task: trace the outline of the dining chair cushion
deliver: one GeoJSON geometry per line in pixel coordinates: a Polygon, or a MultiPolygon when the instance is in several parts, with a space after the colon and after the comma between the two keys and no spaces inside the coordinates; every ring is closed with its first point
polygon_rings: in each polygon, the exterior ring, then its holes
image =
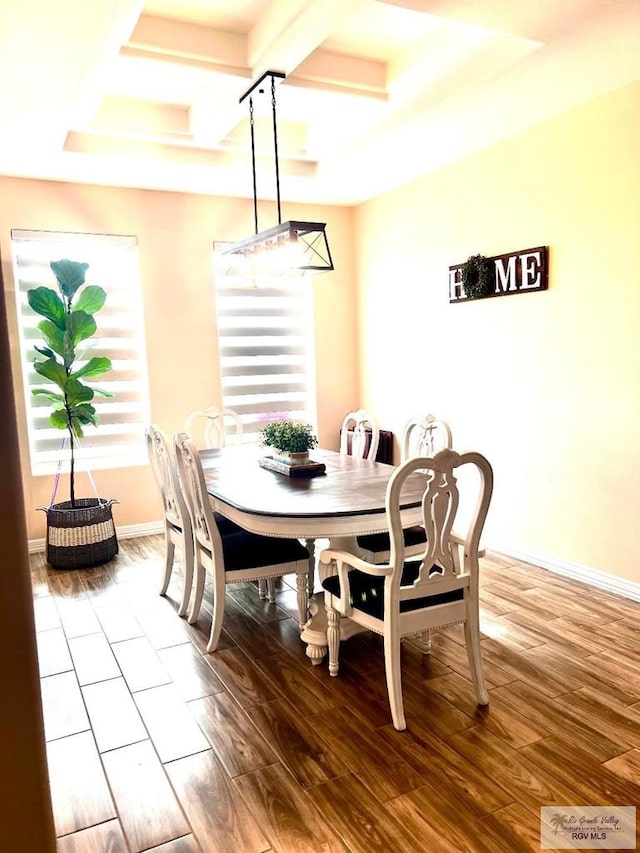
{"type": "Polygon", "coordinates": [[[226,573],[230,572],[274,565],[295,561],[304,561],[309,559],[309,552],[298,540],[264,536],[252,533],[241,528],[239,530],[222,535],[222,545],[226,573]]]}
{"type": "Polygon", "coordinates": [[[238,525],[234,522],[218,512],[214,512],[215,521],[221,536],[225,536],[231,533],[243,532],[243,528],[238,525]]]}
{"type": "MultiPolygon", "coordinates": [[[[388,552],[390,549],[390,537],[388,531],[357,536],[357,543],[359,547],[366,551],[374,553],[381,552],[388,552]]],[[[424,527],[420,525],[416,525],[411,527],[403,529],[404,543],[406,548],[417,545],[423,545],[426,541],[426,533],[424,527]]]]}
{"type": "MultiPolygon", "coordinates": [[[[384,616],[384,577],[373,576],[359,570],[354,569],[348,572],[350,591],[350,603],[352,607],[362,611],[375,618],[382,620],[384,616]]],[[[401,600],[399,604],[400,612],[407,612],[463,599],[464,593],[463,589],[459,589],[448,592],[419,598],[401,600]]],[[[402,575],[401,586],[411,586],[418,575],[420,562],[415,561],[405,562],[402,575]]],[[[332,575],[322,581],[322,587],[335,597],[341,597],[341,587],[339,575],[332,575]]],[[[441,573],[435,565],[432,570],[436,573],[441,573]]]]}

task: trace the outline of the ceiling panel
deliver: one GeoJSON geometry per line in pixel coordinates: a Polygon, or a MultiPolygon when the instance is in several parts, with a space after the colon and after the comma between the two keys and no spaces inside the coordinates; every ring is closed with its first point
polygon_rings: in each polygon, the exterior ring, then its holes
{"type": "MultiPolygon", "coordinates": [[[[286,80],[276,89],[283,200],[356,204],[640,77],[640,4],[635,0],[538,0],[534,4],[497,0],[484,4],[469,0],[155,0],[58,0],[24,0],[19,4],[0,3],[0,107],[3,117],[0,174],[105,183],[181,191],[251,195],[248,102],[239,103],[244,91],[267,69],[286,72],[286,80]]],[[[273,146],[270,91],[255,99],[256,127],[260,194],[272,199],[273,146]]]]}

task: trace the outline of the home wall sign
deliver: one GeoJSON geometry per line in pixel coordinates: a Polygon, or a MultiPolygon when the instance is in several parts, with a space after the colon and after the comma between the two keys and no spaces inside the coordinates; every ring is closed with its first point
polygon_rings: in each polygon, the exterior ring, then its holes
{"type": "MultiPolygon", "coordinates": [[[[490,290],[482,299],[546,290],[548,286],[548,247],[544,246],[490,257],[486,260],[493,264],[494,278],[493,285],[490,290]]],[[[464,262],[449,267],[449,303],[476,301],[473,298],[466,296],[461,281],[464,262]]]]}

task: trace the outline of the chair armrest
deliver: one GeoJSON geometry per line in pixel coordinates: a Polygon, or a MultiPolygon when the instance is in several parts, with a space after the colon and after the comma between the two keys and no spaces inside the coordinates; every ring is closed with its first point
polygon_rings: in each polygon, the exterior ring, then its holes
{"type": "MultiPolygon", "coordinates": [[[[450,532],[450,538],[456,545],[464,546],[465,542],[465,538],[454,531],[450,532]]],[[[484,557],[486,553],[486,548],[479,545],[478,550],[478,557],[484,557]]]]}
{"type": "Polygon", "coordinates": [[[368,574],[383,576],[391,574],[391,566],[387,564],[372,564],[346,551],[326,549],[320,553],[320,562],[326,565],[331,563],[335,564],[340,583],[340,596],[338,610],[344,616],[350,616],[352,612],[349,576],[349,569],[354,568],[368,574]]]}
{"type": "Polygon", "coordinates": [[[320,562],[327,564],[334,562],[338,565],[338,572],[340,575],[340,567],[344,565],[354,568],[371,575],[384,576],[391,574],[391,567],[388,563],[384,564],[373,564],[360,558],[348,551],[325,549],[320,554],[320,562]]]}

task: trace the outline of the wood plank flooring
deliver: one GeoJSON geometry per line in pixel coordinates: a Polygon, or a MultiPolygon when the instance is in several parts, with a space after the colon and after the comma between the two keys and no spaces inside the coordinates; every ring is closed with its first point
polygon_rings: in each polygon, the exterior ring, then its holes
{"type": "Polygon", "coordinates": [[[104,567],[66,573],[47,569],[43,554],[33,554],[31,563],[50,777],[59,853],[245,853],[335,851],[350,853],[516,853],[539,850],[539,818],[542,805],[640,805],[640,605],[491,553],[481,561],[482,645],[491,703],[488,709],[477,709],[459,626],[435,633],[430,657],[406,641],[402,651],[407,732],[396,732],[390,722],[380,638],[364,634],[342,644],[340,676],[330,678],[325,664],[312,668],[298,636],[294,582],[280,584],[275,606],[260,600],[253,584],[227,587],[225,625],[217,652],[205,654],[211,614],[205,609],[194,627],[176,615],[181,586],[179,562],[166,599],[158,595],[164,548],[161,536],[122,541],[119,555],[104,567]]]}

